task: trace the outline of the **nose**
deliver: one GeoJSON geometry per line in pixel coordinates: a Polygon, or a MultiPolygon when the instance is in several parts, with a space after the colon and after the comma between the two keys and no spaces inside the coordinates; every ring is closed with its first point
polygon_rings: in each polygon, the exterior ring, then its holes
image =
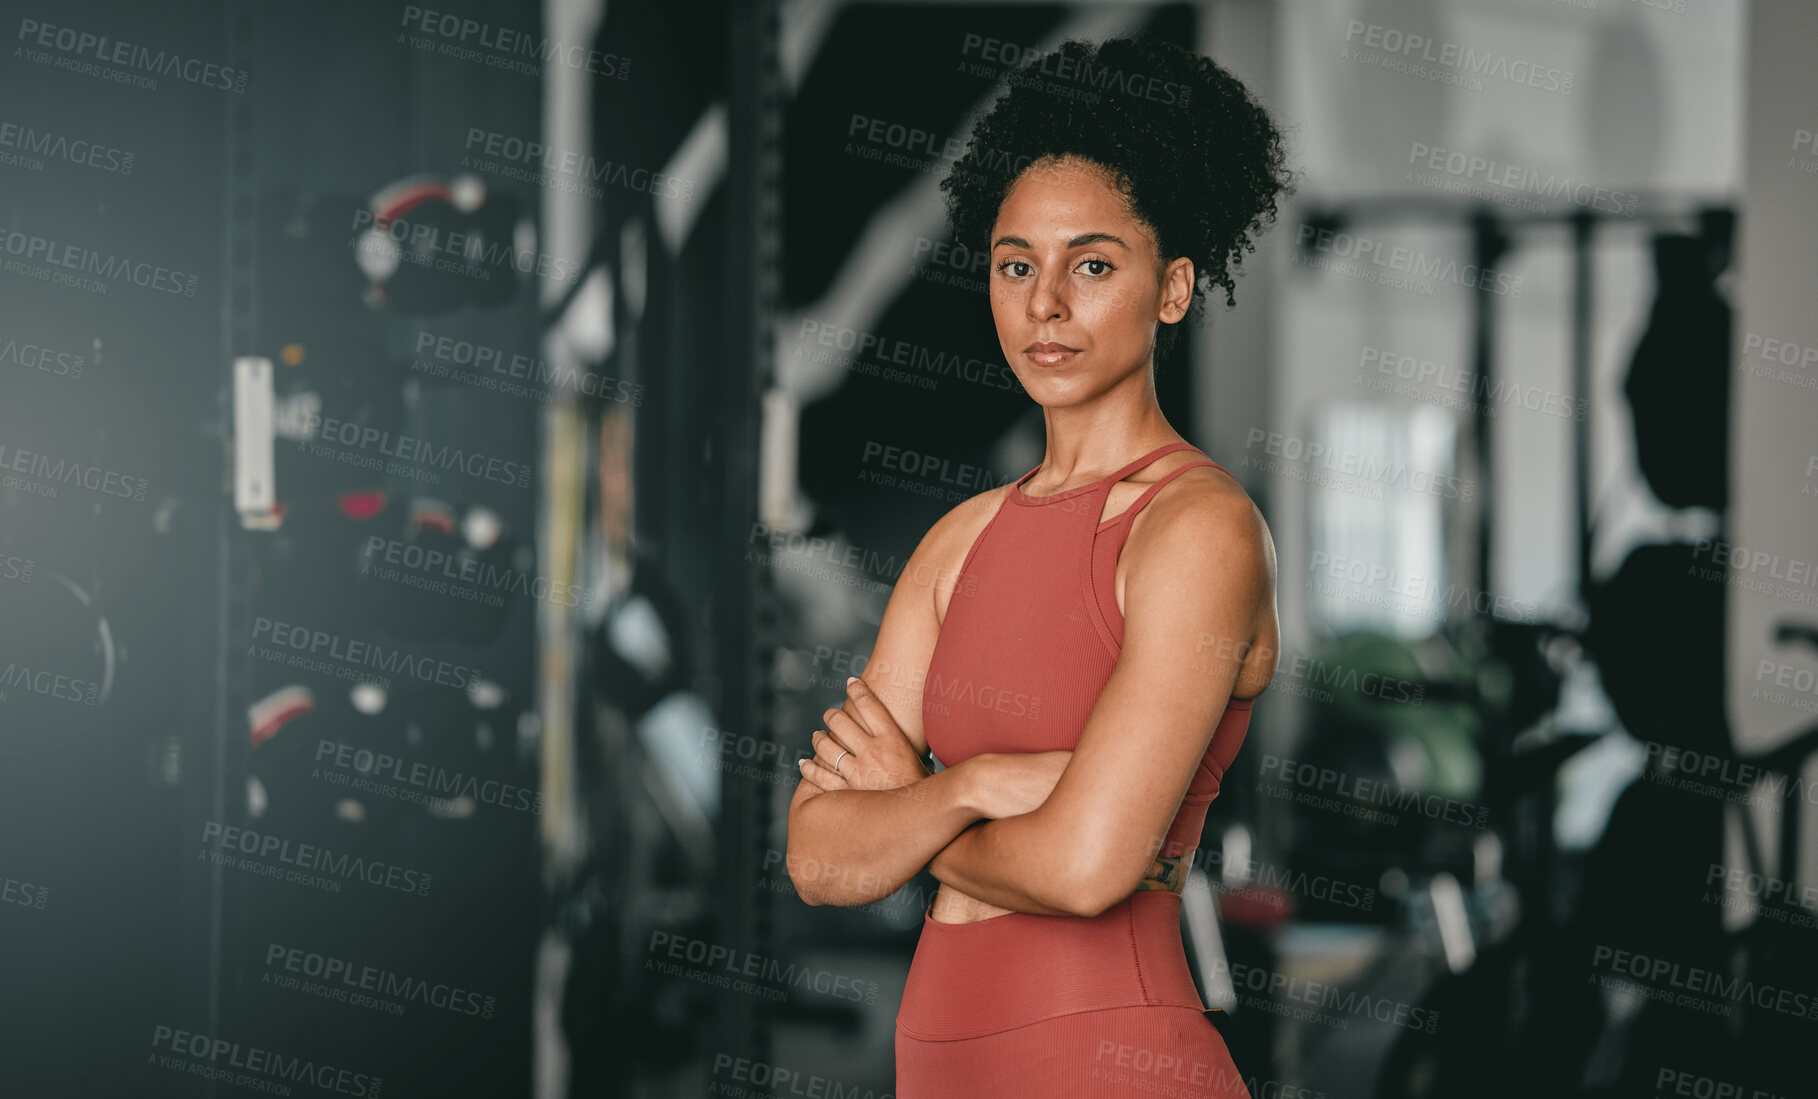
{"type": "Polygon", "coordinates": [[[1026,310],[1029,320],[1040,323],[1058,319],[1063,321],[1068,315],[1068,306],[1065,299],[1064,272],[1055,271],[1051,265],[1035,280],[1027,301],[1026,310]]]}

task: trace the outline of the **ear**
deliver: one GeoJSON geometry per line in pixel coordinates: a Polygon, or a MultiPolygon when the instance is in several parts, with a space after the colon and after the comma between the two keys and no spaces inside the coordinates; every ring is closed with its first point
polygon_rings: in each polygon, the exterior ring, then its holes
{"type": "Polygon", "coordinates": [[[1171,261],[1164,269],[1162,277],[1162,299],[1158,314],[1159,321],[1170,324],[1177,323],[1183,319],[1190,308],[1195,280],[1195,267],[1189,258],[1182,256],[1171,261]]]}

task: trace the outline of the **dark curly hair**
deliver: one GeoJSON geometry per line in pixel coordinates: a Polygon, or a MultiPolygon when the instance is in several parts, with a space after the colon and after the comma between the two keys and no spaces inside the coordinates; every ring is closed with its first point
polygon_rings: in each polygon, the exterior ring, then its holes
{"type": "MultiPolygon", "coordinates": [[[[1235,307],[1234,282],[1243,253],[1256,251],[1252,238],[1275,220],[1278,196],[1294,191],[1279,132],[1266,111],[1234,76],[1212,61],[1166,40],[1119,38],[1097,45],[1070,39],[1050,53],[1021,66],[1008,77],[1010,87],[976,124],[964,152],[940,184],[956,242],[989,253],[991,229],[1010,187],[1034,161],[1077,156],[1108,170],[1126,197],[1132,215],[1154,231],[1164,262],[1185,255],[1195,267],[1194,307],[1212,285],[1225,287],[1227,307],[1235,307]]],[[[1179,324],[1162,324],[1157,357],[1166,357],[1179,340],[1179,324]]]]}

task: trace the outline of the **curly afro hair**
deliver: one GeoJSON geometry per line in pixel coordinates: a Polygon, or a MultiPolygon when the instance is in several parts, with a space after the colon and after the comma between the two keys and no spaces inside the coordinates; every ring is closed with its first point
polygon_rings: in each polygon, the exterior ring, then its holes
{"type": "MultiPolygon", "coordinates": [[[[1256,251],[1252,238],[1275,221],[1278,196],[1293,192],[1293,179],[1285,166],[1282,136],[1265,110],[1236,78],[1212,61],[1166,40],[1119,38],[1097,45],[1072,39],[1009,75],[1010,88],[976,124],[964,152],[940,184],[956,242],[989,253],[991,230],[1010,187],[1032,163],[1067,157],[1082,158],[1108,171],[1126,197],[1132,215],[1155,232],[1163,262],[1185,255],[1195,266],[1194,306],[1213,285],[1225,287],[1227,307],[1235,307],[1234,283],[1243,253],[1256,251]]],[[[1180,339],[1179,324],[1162,324],[1157,353],[1165,358],[1180,339]]]]}

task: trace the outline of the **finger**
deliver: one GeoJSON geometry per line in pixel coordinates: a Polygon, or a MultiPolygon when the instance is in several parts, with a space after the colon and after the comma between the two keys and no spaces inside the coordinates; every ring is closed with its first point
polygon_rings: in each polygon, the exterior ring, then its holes
{"type": "Polygon", "coordinates": [[[812,758],[822,767],[844,778],[850,777],[853,773],[844,771],[844,766],[850,765],[851,753],[840,745],[837,740],[823,732],[819,732],[819,739],[815,741],[815,754],[812,758]]]}
{"type": "Polygon", "coordinates": [[[825,790],[842,789],[850,788],[845,778],[815,759],[803,759],[799,765],[804,778],[825,790]]]}
{"type": "Polygon", "coordinates": [[[851,751],[836,737],[823,730],[819,730],[810,738],[816,757],[831,768],[842,752],[851,751]]]}
{"type": "Polygon", "coordinates": [[[864,742],[874,735],[861,720],[856,719],[843,709],[830,709],[824,717],[830,731],[834,731],[843,746],[855,748],[862,747],[864,742]]]}
{"type": "Polygon", "coordinates": [[[863,727],[873,735],[882,735],[888,732],[905,735],[883,702],[860,677],[853,677],[847,685],[848,695],[861,716],[863,727]]]}
{"type": "Polygon", "coordinates": [[[854,701],[849,696],[841,707],[831,708],[822,715],[825,722],[835,713],[841,714],[868,737],[874,734],[854,701]]]}

